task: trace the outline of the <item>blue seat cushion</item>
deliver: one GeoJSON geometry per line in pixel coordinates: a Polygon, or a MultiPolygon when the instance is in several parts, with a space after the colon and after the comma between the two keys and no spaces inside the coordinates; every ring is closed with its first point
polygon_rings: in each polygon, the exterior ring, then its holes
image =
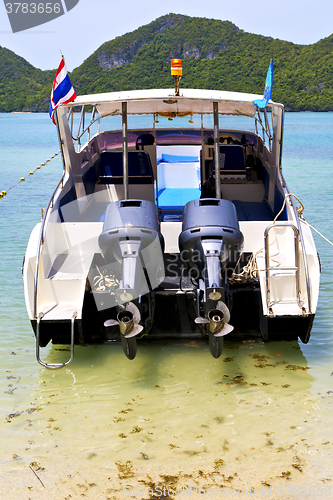
{"type": "Polygon", "coordinates": [[[165,188],[160,190],[158,196],[158,204],[160,209],[164,212],[182,212],[184,206],[187,202],[195,199],[199,199],[201,192],[199,188],[165,188]]]}

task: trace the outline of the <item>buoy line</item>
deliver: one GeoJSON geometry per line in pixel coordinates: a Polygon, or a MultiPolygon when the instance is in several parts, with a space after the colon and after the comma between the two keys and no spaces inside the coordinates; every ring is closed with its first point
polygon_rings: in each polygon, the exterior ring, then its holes
{"type": "MultiPolygon", "coordinates": [[[[44,162],[39,165],[32,171],[30,171],[27,177],[32,175],[37,171],[39,170],[49,162],[53,159],[60,154],[61,151],[57,152],[44,162]]],[[[25,181],[26,179],[26,177],[21,177],[19,181],[15,184],[6,190],[2,190],[0,193],[0,199],[6,196],[7,193],[19,184],[25,181]]]]}

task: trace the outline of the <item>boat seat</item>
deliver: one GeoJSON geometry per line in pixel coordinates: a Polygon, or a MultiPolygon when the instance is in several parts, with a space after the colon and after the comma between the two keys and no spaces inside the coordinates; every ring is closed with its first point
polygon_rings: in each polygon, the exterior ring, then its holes
{"type": "MultiPolygon", "coordinates": [[[[98,184],[123,184],[123,156],[122,151],[103,151],[100,155],[99,169],[98,174],[98,184]]],[[[128,152],[128,180],[129,184],[154,184],[154,176],[149,154],[145,151],[139,150],[141,151],[132,151],[128,152]]]]}
{"type": "MultiPolygon", "coordinates": [[[[224,177],[233,176],[242,177],[240,176],[246,177],[246,155],[245,148],[241,145],[233,145],[220,145],[220,154],[224,154],[225,158],[223,168],[220,168],[220,174],[222,178],[224,177]]],[[[213,175],[215,175],[214,162],[214,157],[211,166],[211,171],[213,175]]]]}
{"type": "Polygon", "coordinates": [[[158,192],[158,203],[161,215],[161,221],[181,221],[182,219],[183,208],[189,201],[200,198],[200,194],[201,192],[199,188],[164,188],[158,192]]]}
{"type": "Polygon", "coordinates": [[[221,145],[220,148],[220,153],[225,155],[225,160],[223,169],[221,169],[221,174],[229,171],[232,172],[236,171],[239,172],[244,171],[242,172],[246,173],[246,159],[245,148],[241,145],[221,145]]]}
{"type": "Polygon", "coordinates": [[[183,154],[188,151],[179,145],[170,150],[179,154],[173,154],[165,153],[167,148],[164,149],[160,157],[157,161],[158,177],[158,205],[161,216],[161,221],[181,221],[184,206],[190,201],[199,198],[201,192],[199,187],[200,179],[200,146],[195,146],[190,149],[191,154],[196,151],[197,155],[189,154],[183,154]]]}

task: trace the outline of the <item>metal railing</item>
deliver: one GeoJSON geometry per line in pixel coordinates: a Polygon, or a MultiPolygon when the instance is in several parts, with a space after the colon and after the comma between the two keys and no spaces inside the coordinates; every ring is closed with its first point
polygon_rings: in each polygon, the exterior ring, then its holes
{"type": "Polygon", "coordinates": [[[88,142],[90,139],[90,129],[93,124],[101,118],[97,111],[95,104],[93,107],[88,125],[85,124],[85,105],[82,105],[81,107],[79,123],[78,128],[76,135],[74,133],[74,107],[70,108],[67,118],[67,120],[70,124],[70,128],[71,134],[73,141],[77,141],[80,145],[80,140],[83,135],[88,131],[88,142]]]}
{"type": "MultiPolygon", "coordinates": [[[[260,112],[258,109],[254,118],[255,120],[255,126],[256,134],[260,137],[261,137],[264,142],[268,147],[269,152],[271,153],[272,151],[273,135],[272,130],[274,130],[274,125],[272,120],[272,124],[270,127],[268,115],[266,110],[265,108],[263,112],[264,118],[264,122],[263,120],[260,112]],[[261,135],[258,129],[258,124],[261,128],[261,135]],[[271,131],[271,127],[272,125],[272,129],[271,131]]],[[[273,121],[273,116],[272,119],[273,121]]]]}
{"type": "MultiPolygon", "coordinates": [[[[310,283],[309,275],[309,271],[307,257],[305,249],[305,244],[303,236],[302,228],[300,223],[300,219],[295,205],[293,196],[291,196],[290,201],[293,211],[299,233],[299,235],[302,251],[304,266],[307,290],[308,306],[308,310],[309,314],[312,314],[312,303],[310,283]]],[[[283,175],[280,170],[280,175],[283,183],[286,187],[286,183],[283,175]]],[[[288,194],[290,194],[288,187],[287,189],[288,194]]]]}
{"type": "Polygon", "coordinates": [[[72,362],[74,355],[74,331],[75,319],[77,315],[77,312],[74,312],[71,319],[71,352],[69,360],[65,362],[61,363],[46,363],[40,359],[40,325],[41,321],[44,316],[43,312],[39,314],[37,319],[36,334],[36,356],[38,363],[48,369],[59,369],[64,367],[68,365],[72,362]]]}
{"type": "Polygon", "coordinates": [[[291,198],[291,202],[295,217],[296,218],[297,226],[299,232],[299,236],[301,244],[304,266],[306,282],[307,289],[308,305],[308,311],[310,315],[312,313],[312,309],[311,292],[310,285],[309,272],[307,258],[305,249],[305,245],[301,226],[299,216],[296,209],[293,198],[291,198]]]}
{"type": "Polygon", "coordinates": [[[285,271],[295,271],[296,287],[296,298],[298,305],[304,314],[306,311],[301,297],[300,276],[300,245],[302,250],[304,267],[306,271],[307,292],[308,302],[308,313],[311,313],[311,308],[310,291],[308,277],[307,261],[304,248],[302,245],[302,239],[300,231],[294,224],[288,223],[273,223],[265,229],[264,237],[265,247],[265,264],[266,286],[266,295],[267,307],[269,314],[273,314],[272,307],[273,303],[271,301],[271,277],[270,272],[274,270],[285,271]],[[270,245],[269,240],[269,233],[272,228],[278,228],[276,227],[284,228],[289,227],[294,231],[295,266],[278,266],[270,267],[270,256],[269,249],[270,245]]]}

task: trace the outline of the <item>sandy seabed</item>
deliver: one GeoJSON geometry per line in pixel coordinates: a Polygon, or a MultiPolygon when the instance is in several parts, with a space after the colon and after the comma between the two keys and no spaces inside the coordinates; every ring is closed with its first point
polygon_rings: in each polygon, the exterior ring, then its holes
{"type": "MultiPolygon", "coordinates": [[[[102,346],[77,348],[76,359],[68,369],[54,373],[41,368],[33,385],[27,376],[19,376],[19,370],[7,370],[6,414],[0,424],[2,439],[0,500],[88,499],[119,500],[124,499],[222,498],[323,499],[333,497],[332,445],[333,437],[330,380],[323,386],[327,365],[317,372],[318,380],[312,375],[315,367],[309,366],[297,342],[262,343],[259,339],[239,342],[227,342],[221,358],[217,360],[211,358],[206,344],[193,342],[166,347],[142,345],[135,361],[129,363],[118,348],[114,352],[102,346]]],[[[48,360],[53,361],[63,354],[62,349],[53,347],[48,360]]]]}

